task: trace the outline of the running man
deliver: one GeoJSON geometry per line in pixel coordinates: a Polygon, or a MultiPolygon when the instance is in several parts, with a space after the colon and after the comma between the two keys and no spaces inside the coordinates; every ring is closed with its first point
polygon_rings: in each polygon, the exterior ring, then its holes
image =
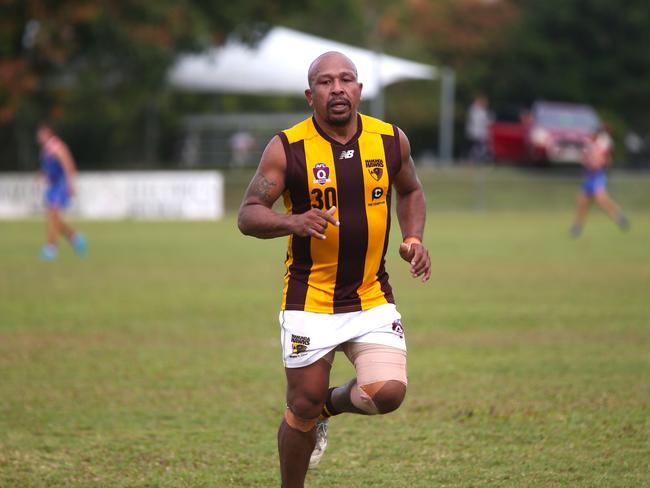
{"type": "Polygon", "coordinates": [[[629,229],[629,221],[618,204],[610,197],[607,191],[607,184],[606,167],[611,162],[612,140],[605,128],[601,127],[596,133],[586,148],[583,163],[585,170],[585,174],[581,188],[576,201],[576,214],[574,222],[570,229],[570,234],[573,238],[577,238],[581,235],[591,202],[594,201],[616,222],[620,229],[625,231],[629,229]]]}
{"type": "Polygon", "coordinates": [[[405,397],[407,384],[405,336],[384,265],[390,227],[390,204],[395,190],[397,214],[403,239],[399,249],[401,257],[409,263],[412,276],[425,282],[430,278],[431,266],[428,252],[422,243],[425,220],[425,199],[410,153],[410,142],[397,126],[357,113],[362,89],[354,63],[342,53],[328,52],[318,57],[309,67],[306,99],[313,111],[313,116],[275,136],[267,146],[240,207],[238,224],[242,233],[262,239],[289,236],[284,287],[279,318],[287,386],[285,414],[277,433],[282,487],[303,487],[307,469],[318,464],[326,447],[328,418],[343,413],[370,415],[388,413],[398,408],[405,397]],[[337,350],[342,351],[354,365],[357,375],[346,384],[329,388],[330,371],[337,350]],[[273,212],[272,205],[282,195],[287,214],[273,212]]]}
{"type": "Polygon", "coordinates": [[[67,146],[54,132],[50,125],[42,122],[37,128],[37,140],[41,148],[41,172],[46,181],[45,202],[47,214],[47,241],[41,250],[41,256],[43,260],[50,261],[56,259],[58,252],[58,239],[61,234],[65,236],[79,256],[85,255],[86,249],[86,240],[84,236],[78,233],[62,219],[61,212],[68,207],[71,198],[75,193],[76,166],[72,155],[67,146]]]}

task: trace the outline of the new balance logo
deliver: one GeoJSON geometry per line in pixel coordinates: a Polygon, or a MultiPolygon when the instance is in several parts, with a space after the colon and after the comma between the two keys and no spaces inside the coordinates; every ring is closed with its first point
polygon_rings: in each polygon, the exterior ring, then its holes
{"type": "Polygon", "coordinates": [[[339,158],[340,160],[345,159],[350,159],[354,157],[354,150],[352,150],[344,151],[346,150],[342,151],[339,158]]]}

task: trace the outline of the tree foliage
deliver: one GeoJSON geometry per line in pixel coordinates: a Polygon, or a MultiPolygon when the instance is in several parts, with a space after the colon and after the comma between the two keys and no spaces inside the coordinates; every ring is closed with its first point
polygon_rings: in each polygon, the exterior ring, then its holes
{"type": "Polygon", "coordinates": [[[462,118],[464,110],[474,92],[485,92],[495,104],[517,104],[525,107],[539,98],[593,104],[620,136],[628,128],[650,132],[650,118],[645,100],[650,89],[650,9],[646,0],[632,0],[622,3],[600,0],[567,1],[563,0],[402,0],[387,11],[383,19],[385,42],[402,54],[454,67],[458,78],[457,118],[462,118]]]}
{"type": "Polygon", "coordinates": [[[293,0],[270,2],[259,0],[240,2],[217,2],[206,0],[158,0],[154,3],[131,0],[5,0],[0,3],[0,122],[5,138],[24,139],[37,119],[48,118],[62,126],[75,126],[75,131],[70,137],[95,142],[78,145],[94,150],[94,155],[82,153],[82,159],[103,160],[103,154],[119,154],[119,148],[132,148],[151,135],[151,121],[164,103],[167,70],[179,52],[205,48],[221,42],[231,32],[239,28],[243,36],[253,37],[258,24],[254,19],[271,21],[299,3],[293,0]]]}
{"type": "Polygon", "coordinates": [[[488,69],[482,83],[491,85],[493,94],[500,99],[514,99],[526,102],[541,98],[566,100],[593,104],[601,111],[632,126],[650,128],[645,100],[650,89],[650,10],[646,0],[632,0],[622,3],[599,0],[568,2],[561,0],[547,0],[543,2],[532,0],[521,0],[522,19],[510,33],[508,50],[493,55],[487,62],[488,69]]]}
{"type": "MultiPolygon", "coordinates": [[[[5,148],[0,167],[34,164],[32,128],[36,121],[46,116],[59,124],[82,163],[94,163],[153,159],[152,148],[169,146],[167,129],[178,112],[179,95],[170,96],[165,75],[178,53],[219,44],[233,31],[254,43],[266,26],[277,24],[423,62],[453,67],[457,74],[457,120],[460,126],[466,104],[475,91],[485,92],[494,102],[527,104],[541,98],[590,103],[618,125],[650,130],[645,101],[650,88],[650,11],[645,0],[630,0],[621,4],[607,0],[384,0],[242,0],[238,2],[216,2],[212,0],[159,0],[152,2],[125,0],[0,0],[0,146],[5,148]]],[[[388,90],[387,116],[398,115],[401,124],[425,134],[434,134],[437,86],[398,84],[388,90]]],[[[271,107],[287,103],[260,103],[258,98],[255,104],[271,107]]],[[[248,106],[226,100],[221,106],[248,106]]],[[[205,104],[204,100],[193,100],[192,105],[205,104]]]]}

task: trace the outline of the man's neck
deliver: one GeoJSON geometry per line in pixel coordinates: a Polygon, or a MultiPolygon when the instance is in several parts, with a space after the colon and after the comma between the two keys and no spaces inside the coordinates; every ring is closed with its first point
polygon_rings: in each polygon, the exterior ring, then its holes
{"type": "Polygon", "coordinates": [[[353,138],[357,132],[358,128],[358,114],[355,112],[350,118],[350,120],[344,125],[335,125],[323,120],[315,114],[314,115],[316,121],[321,130],[327,134],[332,139],[341,144],[345,144],[353,138]]]}

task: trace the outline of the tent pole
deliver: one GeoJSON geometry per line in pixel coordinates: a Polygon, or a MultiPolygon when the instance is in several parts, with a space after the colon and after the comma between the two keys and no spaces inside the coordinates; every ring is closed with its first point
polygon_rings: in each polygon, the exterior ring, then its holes
{"type": "Polygon", "coordinates": [[[454,129],[453,125],[454,113],[454,109],[455,73],[451,68],[445,67],[440,69],[441,73],[440,79],[441,83],[439,133],[439,159],[441,164],[448,164],[452,162],[453,156],[453,145],[454,129]]]}

